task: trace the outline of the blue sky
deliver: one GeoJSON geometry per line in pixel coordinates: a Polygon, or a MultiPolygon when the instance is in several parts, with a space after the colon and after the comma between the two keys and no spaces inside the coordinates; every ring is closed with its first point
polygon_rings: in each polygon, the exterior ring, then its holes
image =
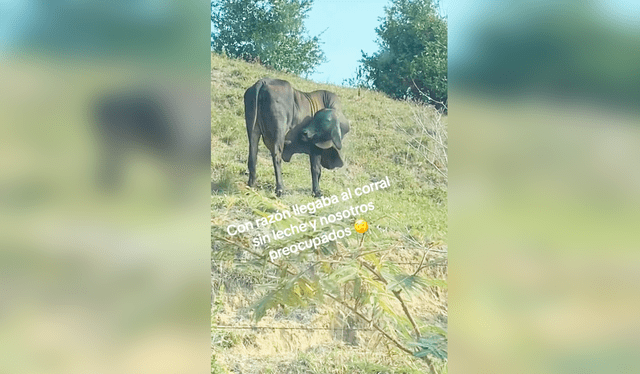
{"type": "MultiPolygon", "coordinates": [[[[343,80],[354,77],[356,69],[362,56],[361,50],[370,55],[378,50],[375,29],[381,23],[378,18],[384,16],[384,7],[390,4],[392,0],[314,0],[312,8],[305,23],[309,36],[316,36],[326,29],[320,37],[322,43],[321,48],[329,61],[316,68],[316,72],[308,77],[316,82],[328,82],[334,84],[342,84],[343,80]]],[[[445,1],[441,1],[442,14],[446,14],[445,1]]]]}
{"type": "MultiPolygon", "coordinates": [[[[310,36],[315,36],[326,30],[320,37],[322,43],[321,47],[329,61],[319,66],[310,78],[316,81],[340,84],[346,79],[354,77],[358,62],[361,57],[361,50],[370,55],[377,50],[375,28],[380,25],[379,18],[384,15],[384,6],[389,5],[392,0],[315,0],[306,20],[305,25],[310,36]]],[[[478,21],[483,19],[484,15],[495,10],[499,5],[489,2],[474,0],[440,0],[441,12],[449,17],[449,27],[450,65],[459,53],[471,48],[472,36],[476,29],[478,21]]],[[[21,43],[24,31],[41,21],[39,14],[42,7],[36,2],[28,0],[0,0],[0,52],[12,43],[21,43]]],[[[640,27],[640,0],[597,0],[592,3],[594,11],[608,19],[614,24],[636,30],[640,27]]],[[[72,0],[65,0],[63,4],[72,8],[76,2],[72,0]]],[[[536,4],[539,0],[525,0],[536,4]]],[[[553,3],[548,0],[540,3],[547,4],[553,3]]],[[[158,0],[157,4],[162,4],[164,0],[158,0]]]]}
{"type": "MultiPolygon", "coordinates": [[[[342,84],[343,80],[354,77],[361,58],[361,50],[370,55],[378,50],[375,30],[380,24],[378,18],[384,16],[384,6],[389,5],[391,0],[315,0],[305,22],[309,36],[316,36],[327,29],[320,37],[322,43],[321,47],[329,61],[317,67],[315,72],[308,77],[315,81],[342,84]]],[[[449,23],[449,66],[453,66],[464,53],[473,49],[473,35],[483,23],[483,19],[501,9],[507,11],[501,6],[509,3],[495,3],[476,0],[440,0],[441,14],[447,15],[449,23]]],[[[640,0],[595,0],[590,6],[594,12],[618,26],[630,31],[637,30],[640,26],[640,0]]],[[[540,6],[551,6],[554,1],[525,0],[524,3],[531,3],[533,11],[540,6]]],[[[527,9],[522,3],[515,8],[527,9]]],[[[580,0],[569,0],[579,5],[580,0]]],[[[508,11],[504,21],[509,22],[508,11]]],[[[514,17],[516,23],[518,18],[514,17]]]]}
{"type": "Polygon", "coordinates": [[[305,24],[310,36],[315,36],[326,30],[320,37],[321,47],[328,61],[316,68],[316,72],[308,77],[315,81],[341,84],[343,80],[354,76],[362,50],[369,55],[377,50],[375,29],[380,23],[378,19],[384,14],[384,6],[388,4],[390,0],[315,0],[305,24]]]}

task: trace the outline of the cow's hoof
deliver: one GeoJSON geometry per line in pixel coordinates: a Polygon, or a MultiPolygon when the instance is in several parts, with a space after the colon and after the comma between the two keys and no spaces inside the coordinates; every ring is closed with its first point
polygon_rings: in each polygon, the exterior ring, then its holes
{"type": "Polygon", "coordinates": [[[322,192],[319,190],[315,191],[314,190],[313,195],[314,197],[318,198],[322,196],[322,192]]]}
{"type": "Polygon", "coordinates": [[[283,193],[283,190],[279,189],[275,191],[275,193],[277,197],[281,197],[283,193]]]}

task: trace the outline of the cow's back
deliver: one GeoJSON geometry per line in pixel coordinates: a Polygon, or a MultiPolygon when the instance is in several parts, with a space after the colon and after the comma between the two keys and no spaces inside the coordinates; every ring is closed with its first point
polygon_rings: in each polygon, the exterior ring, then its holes
{"type": "Polygon", "coordinates": [[[273,152],[275,145],[284,144],[284,139],[288,128],[292,118],[293,104],[293,89],[287,81],[276,79],[264,78],[259,81],[260,87],[257,96],[257,123],[260,129],[265,145],[273,152]]]}

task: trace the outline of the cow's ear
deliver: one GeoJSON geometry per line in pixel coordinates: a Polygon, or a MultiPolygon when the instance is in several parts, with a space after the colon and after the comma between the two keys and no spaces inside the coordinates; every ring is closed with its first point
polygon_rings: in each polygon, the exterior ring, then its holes
{"type": "Polygon", "coordinates": [[[342,136],[344,137],[345,134],[349,132],[350,128],[348,122],[348,121],[346,122],[340,122],[340,127],[342,136]]]}
{"type": "Polygon", "coordinates": [[[342,136],[349,132],[349,121],[344,115],[341,111],[337,111],[337,117],[339,124],[341,130],[342,136]]]}
{"type": "Polygon", "coordinates": [[[341,132],[339,127],[334,125],[331,131],[331,137],[333,142],[337,148],[337,149],[341,149],[342,148],[341,137],[341,132]]]}
{"type": "Polygon", "coordinates": [[[332,169],[342,167],[344,164],[341,157],[340,152],[334,148],[330,148],[323,151],[321,157],[321,165],[327,169],[332,169]]]}

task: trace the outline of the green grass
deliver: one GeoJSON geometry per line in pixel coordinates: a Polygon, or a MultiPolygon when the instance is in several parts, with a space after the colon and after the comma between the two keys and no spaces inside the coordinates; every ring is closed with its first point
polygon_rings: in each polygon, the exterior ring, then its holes
{"type": "MultiPolygon", "coordinates": [[[[383,224],[394,231],[405,232],[409,229],[431,240],[446,240],[447,226],[447,180],[429,162],[424,154],[414,146],[418,142],[429,145],[425,130],[440,131],[446,135],[446,117],[439,118],[433,109],[415,104],[390,99],[381,93],[316,83],[294,76],[268,70],[261,66],[212,54],[212,159],[212,216],[229,213],[222,206],[236,206],[243,197],[241,186],[246,186],[248,143],[244,120],[243,92],[262,77],[267,76],[288,80],[295,88],[304,91],[324,89],[337,93],[341,99],[345,114],[351,123],[351,130],[346,136],[344,149],[345,167],[333,170],[323,170],[320,186],[325,196],[338,194],[348,187],[354,188],[388,176],[393,183],[390,189],[368,195],[357,200],[363,203],[373,201],[376,207],[369,223],[378,224],[385,216],[383,224]],[[428,123],[436,123],[439,128],[429,130],[428,123]],[[415,118],[420,118],[425,124],[418,123],[415,118]]],[[[299,154],[281,168],[286,192],[280,200],[286,205],[313,201],[308,156],[299,154]]],[[[262,142],[259,147],[256,191],[265,198],[275,199],[274,190],[275,180],[270,154],[262,142]]],[[[247,211],[247,206],[238,208],[247,211]]]]}
{"type": "MultiPolygon", "coordinates": [[[[295,89],[308,92],[324,88],[339,95],[346,116],[350,121],[350,131],[343,140],[345,167],[333,170],[323,169],[320,185],[324,196],[329,196],[388,177],[392,181],[389,188],[333,205],[319,211],[318,215],[329,214],[356,204],[374,203],[375,209],[363,216],[370,224],[364,243],[372,248],[397,248],[392,254],[393,260],[419,262],[428,244],[436,243],[446,250],[447,232],[447,132],[446,117],[431,107],[391,99],[377,92],[317,83],[291,75],[269,70],[261,66],[212,54],[211,113],[212,148],[211,165],[212,252],[216,269],[213,273],[214,294],[222,281],[235,288],[219,298],[227,303],[223,311],[217,303],[214,312],[246,325],[250,314],[246,308],[247,300],[257,300],[259,291],[252,287],[242,287],[248,281],[256,286],[270,281],[266,271],[258,275],[254,267],[241,267],[232,259],[253,260],[252,256],[237,250],[239,246],[251,247],[249,235],[228,236],[225,230],[228,225],[255,219],[257,212],[273,212],[313,201],[308,155],[294,155],[289,163],[283,162],[282,169],[285,191],[280,199],[274,194],[275,178],[270,154],[262,142],[259,146],[256,187],[252,189],[247,188],[247,163],[248,143],[244,120],[243,96],[246,89],[265,76],[288,80],[295,89]]],[[[359,348],[346,351],[339,349],[326,353],[320,352],[270,356],[269,360],[247,357],[244,363],[252,368],[251,373],[359,373],[363,374],[386,373],[409,374],[426,372],[424,362],[402,353],[391,354],[381,343],[372,357],[359,348]]],[[[248,330],[231,333],[217,330],[214,334],[219,344],[214,346],[214,351],[227,365],[226,370],[234,370],[230,363],[253,348],[244,343],[248,330]]],[[[411,305],[418,320],[424,324],[438,313],[446,315],[446,308],[437,313],[427,297],[414,297],[411,305]]],[[[299,241],[300,235],[257,250],[271,249],[299,241]]],[[[446,279],[446,268],[430,271],[429,276],[446,279]]],[[[298,218],[305,222],[307,217],[297,217],[279,223],[275,228],[287,227],[298,218]]],[[[359,238],[353,235],[344,244],[357,246],[359,238]]],[[[354,225],[355,216],[335,226],[354,225]]],[[[446,291],[442,291],[438,303],[446,305],[446,291]]],[[[273,339],[281,339],[275,332],[259,332],[263,334],[273,333],[273,339]]],[[[317,344],[332,345],[327,340],[317,344]]],[[[286,260],[296,261],[295,255],[286,260]]],[[[447,372],[444,365],[439,372],[447,372]]]]}

